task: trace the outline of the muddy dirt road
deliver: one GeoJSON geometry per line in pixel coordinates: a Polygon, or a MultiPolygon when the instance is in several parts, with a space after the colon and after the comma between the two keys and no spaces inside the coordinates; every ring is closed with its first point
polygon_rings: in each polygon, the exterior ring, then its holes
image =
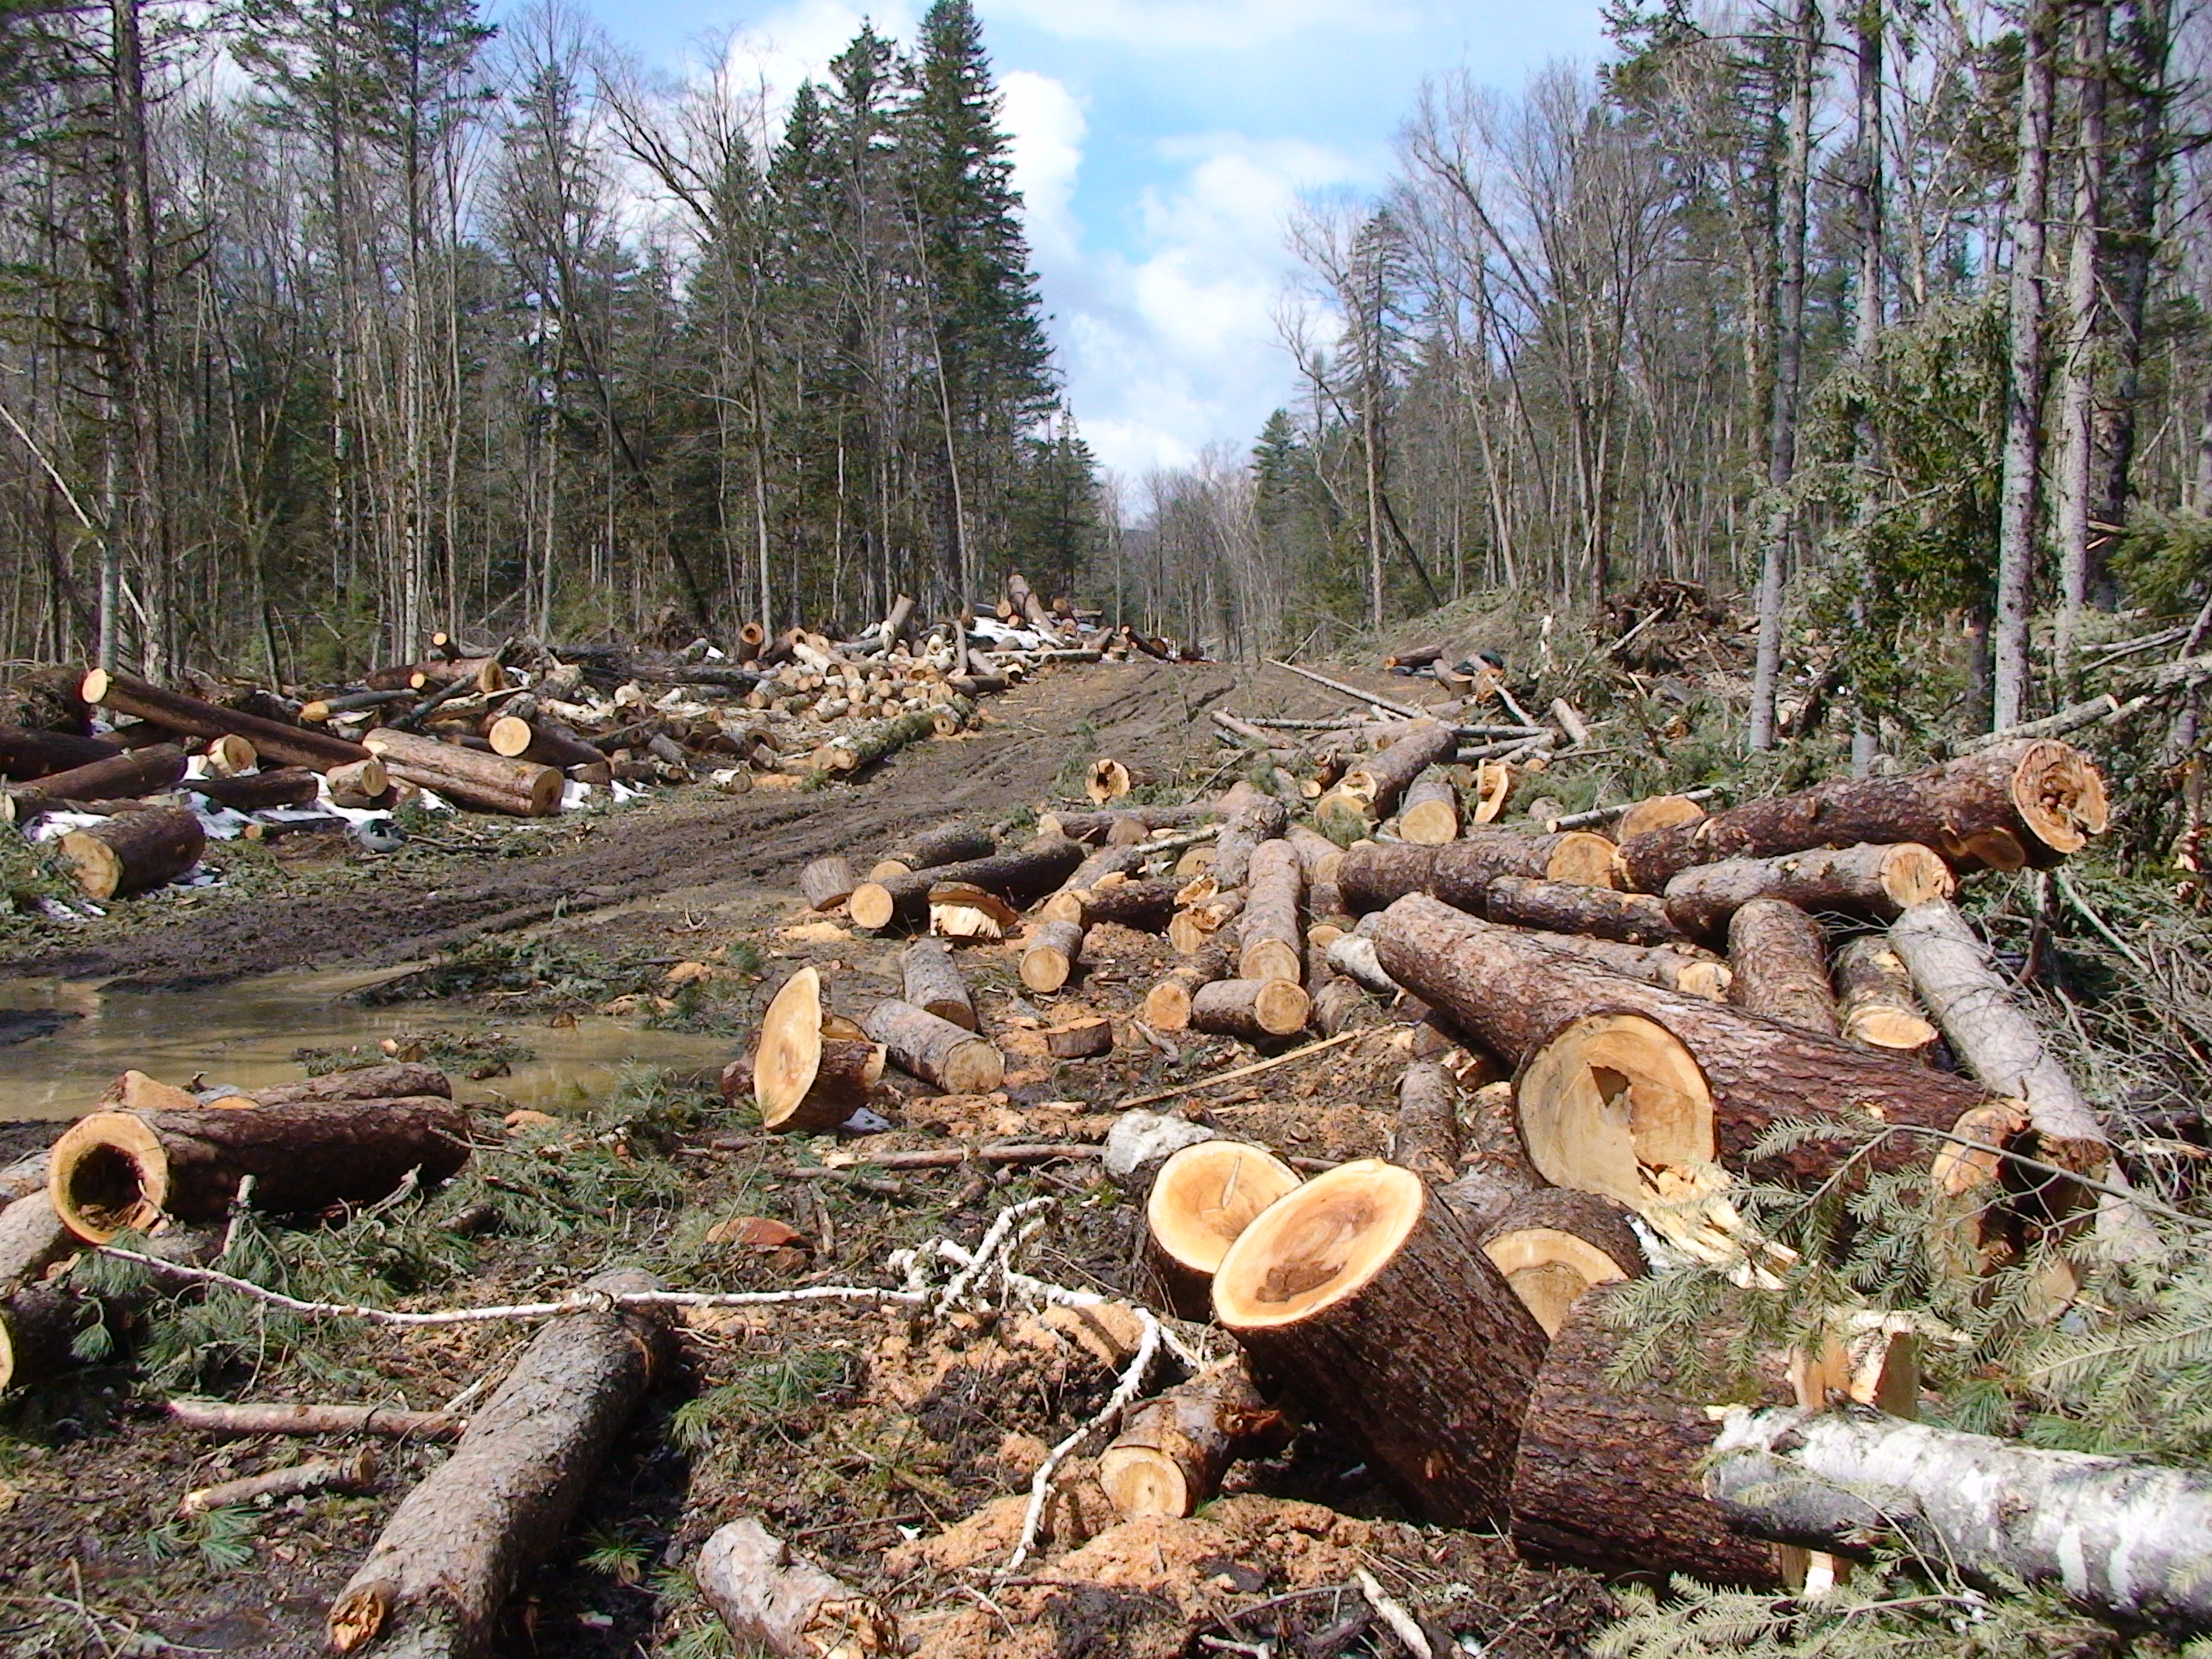
{"type": "Polygon", "coordinates": [[[281,896],[212,893],[188,915],[97,945],[0,957],[0,975],[106,981],[116,989],[188,990],[297,968],[384,965],[422,958],[477,936],[574,918],[684,890],[750,886],[787,893],[805,861],[830,852],[870,853],[902,832],[967,814],[994,821],[1049,798],[1067,763],[1107,752],[1170,778],[1201,763],[1217,746],[1207,708],[1340,708],[1342,701],[1278,670],[1142,661],[1054,672],[988,702],[981,732],[908,748],[859,785],[726,798],[696,790],[572,826],[559,819],[544,825],[541,850],[509,845],[497,855],[458,855],[431,880],[386,881],[374,861],[356,856],[343,870],[319,872],[281,896]]]}

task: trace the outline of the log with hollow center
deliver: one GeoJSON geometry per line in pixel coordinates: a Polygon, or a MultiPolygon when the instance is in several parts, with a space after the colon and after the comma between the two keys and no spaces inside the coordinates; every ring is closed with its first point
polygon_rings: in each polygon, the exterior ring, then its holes
{"type": "Polygon", "coordinates": [[[1484,1526],[1503,1519],[1520,1421],[1545,1348],[1543,1332],[1452,1211],[1407,1170],[1374,1159],[1340,1165],[1287,1194],[1248,1225],[1222,1260],[1212,1285],[1215,1317],[1269,1377],[1281,1377],[1292,1394],[1367,1447],[1375,1462],[1423,1516],[1447,1525],[1484,1526]]]}
{"type": "Polygon", "coordinates": [[[1225,1252],[1253,1219],[1300,1182],[1298,1176],[1265,1149],[1232,1139],[1211,1139],[1179,1149],[1164,1161],[1155,1177],[1146,1202],[1149,1257],[1173,1310],[1184,1318],[1202,1321],[1211,1316],[1211,1280],[1225,1252]]]}

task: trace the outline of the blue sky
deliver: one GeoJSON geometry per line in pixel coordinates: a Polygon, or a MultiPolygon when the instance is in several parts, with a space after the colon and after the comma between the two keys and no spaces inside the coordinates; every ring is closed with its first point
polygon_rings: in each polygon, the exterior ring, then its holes
{"type": "MultiPolygon", "coordinates": [[[[1596,59],[1602,45],[1595,0],[976,0],[1001,85],[1042,289],[1074,412],[1101,459],[1127,477],[1188,462],[1208,443],[1249,444],[1268,410],[1292,395],[1292,373],[1271,318],[1292,269],[1283,246],[1283,226],[1302,191],[1371,188],[1387,173],[1393,137],[1425,76],[1465,65],[1480,79],[1509,92],[1550,58],[1596,59]]],[[[615,40],[672,70],[723,41],[781,94],[839,51],[864,17],[908,41],[925,0],[583,0],[615,40]]]]}

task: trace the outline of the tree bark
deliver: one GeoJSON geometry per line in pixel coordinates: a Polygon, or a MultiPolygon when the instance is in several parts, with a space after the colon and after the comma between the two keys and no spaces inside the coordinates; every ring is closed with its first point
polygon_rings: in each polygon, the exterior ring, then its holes
{"type": "Polygon", "coordinates": [[[1735,857],[1686,870],[1665,884],[1666,914],[1683,933],[1700,939],[1724,937],[1734,910],[1752,899],[1764,897],[1785,901],[1808,911],[1888,921],[1909,905],[1951,895],[1956,884],[1948,867],[1934,853],[1917,843],[1867,844],[1784,854],[1774,858],[1735,857]]]}
{"type": "Polygon", "coordinates": [[[1939,1037],[1915,993],[1910,971],[1885,935],[1867,935],[1850,941],[1836,954],[1833,973],[1841,1036],[1863,1046],[1924,1056],[1939,1037]]]}
{"type": "Polygon", "coordinates": [[[1407,787],[1429,767],[1450,763],[1457,751],[1457,729],[1444,723],[1425,720],[1413,723],[1394,742],[1352,770],[1316,805],[1316,823],[1323,832],[1344,846],[1368,836],[1377,823],[1393,811],[1407,787]]]}
{"type": "Polygon", "coordinates": [[[2065,280],[2063,335],[2060,348],[2059,453],[2053,469],[2052,532],[2059,563],[2059,599],[2052,648],[2053,682],[2062,703],[2071,698],[2075,687],[2074,641],[2089,587],[2092,488],[2101,305],[2099,283],[2106,154],[2105,124],[2109,9],[2100,4],[2081,9],[2073,21],[2075,37],[2072,69],[2075,110],[2075,178],[2065,280]]]}
{"type": "Polygon", "coordinates": [[[1458,1177],[1461,1142],[1456,1083],[1449,1069],[1436,1060],[1416,1060],[1401,1077],[1397,1092],[1397,1115],[1390,1142],[1389,1160],[1417,1175],[1431,1188],[1443,1187],[1458,1177]]]}
{"type": "Polygon", "coordinates": [[[143,1230],[164,1213],[185,1221],[214,1221],[227,1215],[245,1178],[253,1178],[252,1207],[276,1215],[310,1212],[334,1204],[369,1202],[389,1195],[413,1170],[426,1184],[449,1177],[467,1159],[469,1146],[467,1113],[446,1098],[424,1097],[374,1101],[331,1101],[234,1109],[93,1113],[70,1127],[52,1148],[48,1191],[57,1213],[80,1237],[103,1243],[127,1227],[143,1230]]]}
{"type": "Polygon", "coordinates": [[[1683,937],[1662,901],[1652,896],[1571,883],[1549,882],[1514,876],[1493,878],[1486,889],[1481,913],[1494,922],[1561,934],[1577,935],[1634,945],[1651,945],[1678,941],[1683,937]]]}
{"type": "Polygon", "coordinates": [[[1084,923],[1085,902],[1101,882],[1109,878],[1122,878],[1141,861],[1127,846],[1109,846],[1086,855],[1054,892],[1045,900],[1038,913],[1040,919],[1084,923]]]}
{"type": "Polygon", "coordinates": [[[1957,872],[2048,866],[2080,849],[2106,826],[2108,812],[2103,781],[2088,759],[2065,744],[2049,739],[2023,739],[1995,745],[1915,774],[1896,778],[1836,779],[1794,794],[1747,803],[1694,823],[1650,832],[1624,843],[1620,850],[1629,887],[1642,892],[1661,892],[1685,870],[1740,856],[1759,858],[1862,843],[1917,842],[1933,849],[1957,872]]]}
{"type": "Polygon", "coordinates": [[[1106,922],[1139,932],[1159,933],[1169,927],[1176,911],[1178,896],[1187,884],[1173,877],[1146,880],[1117,880],[1072,895],[1080,914],[1072,918],[1055,907],[1056,899],[1069,896],[1068,890],[1048,902],[1042,914],[1048,919],[1079,921],[1086,928],[1106,922]]]}
{"type": "Polygon", "coordinates": [[[1233,966],[1227,939],[1216,937],[1200,947],[1148,991],[1142,1008],[1146,1023],[1163,1031],[1182,1030],[1190,1027],[1194,997],[1202,988],[1228,976],[1233,966]]]}
{"type": "Polygon", "coordinates": [[[1491,883],[1502,876],[1610,888],[1616,848],[1606,837],[1582,830],[1541,835],[1486,829],[1443,847],[1427,848],[1405,843],[1372,843],[1347,848],[1336,875],[1345,905],[1355,915],[1380,909],[1408,892],[1427,892],[1460,908],[1479,914],[1491,883]]]}
{"type": "Polygon", "coordinates": [[[0,726],[0,775],[21,782],[78,769],[115,757],[121,752],[114,743],[100,738],[82,737],[59,732],[31,730],[12,726],[0,726]]]}
{"type": "Polygon", "coordinates": [[[321,787],[319,775],[306,768],[283,768],[227,778],[204,778],[193,781],[185,787],[218,805],[242,812],[310,804],[318,799],[321,787]]]}
{"type": "Polygon", "coordinates": [[[60,854],[71,865],[79,886],[88,897],[100,901],[131,895],[166,884],[197,865],[205,848],[205,832],[198,817],[186,808],[159,807],[119,814],[61,837],[60,854]]]}
{"type": "Polygon", "coordinates": [[[1158,832],[1212,820],[1221,816],[1218,809],[1209,803],[1180,806],[1147,806],[1085,811],[1050,812],[1040,816],[1037,827],[1039,836],[1060,835],[1089,845],[1130,845],[1142,842],[1158,832]]]}
{"type": "Polygon", "coordinates": [[[1307,994],[1297,982],[1280,980],[1217,979],[1199,988],[1190,1000],[1189,1026],[1211,1034],[1232,1036],[1256,1045],[1291,1035],[1304,1029],[1311,1006],[1307,994]]]}
{"type": "Polygon", "coordinates": [[[1243,805],[1230,814],[1215,843],[1211,872],[1222,890],[1243,886],[1246,882],[1250,860],[1255,849],[1264,842],[1281,836],[1287,824],[1287,811],[1280,801],[1266,797],[1243,805]]]}
{"type": "Polygon", "coordinates": [[[1732,1411],[1719,1429],[1704,1486],[1718,1510],[1742,1531],[1816,1549],[1850,1551],[1886,1533],[1903,1535],[1911,1548],[1995,1589],[2021,1583],[2045,1586],[2106,1618],[2192,1630],[2212,1624],[2212,1476],[2127,1459],[2054,1450],[1911,1422],[1856,1405],[1818,1411],[1792,1407],[1732,1411]]]}
{"type": "Polygon", "coordinates": [[[1799,1029],[1832,1036],[1840,1035],[1831,985],[1825,935],[1819,922],[1787,900],[1760,896],[1736,908],[1729,930],[1729,959],[1734,975],[1729,1000],[1747,1011],[1799,1029]]]}
{"type": "Polygon", "coordinates": [[[1480,1245],[1549,1337],[1556,1337],[1574,1305],[1594,1287],[1645,1273],[1646,1258],[1625,1208],[1599,1194],[1547,1186],[1522,1193],[1480,1231],[1480,1245]]]}
{"type": "Polygon", "coordinates": [[[465,1419],[439,1412],[424,1412],[390,1407],[293,1402],[234,1402],[191,1399],[171,1399],[165,1403],[171,1420],[191,1431],[239,1436],[343,1434],[374,1434],[391,1437],[441,1441],[457,1438],[465,1427],[465,1419]]]}
{"type": "Polygon", "coordinates": [[[1022,848],[957,863],[924,868],[881,881],[872,879],[854,889],[848,909],[855,923],[873,932],[917,926],[927,919],[930,889],[945,882],[964,884],[991,892],[1020,908],[1055,889],[1084,859],[1081,844],[1063,837],[1040,837],[1022,848]]]}
{"type": "Polygon", "coordinates": [[[1003,1079],[1004,1062],[999,1050],[987,1039],[908,1003],[891,999],[876,1004],[860,1020],[871,1040],[884,1045],[893,1065],[951,1094],[981,1095],[998,1088],[1003,1079]]]}
{"type": "MultiPolygon", "coordinates": [[[[649,1387],[675,1358],[670,1325],[659,1309],[624,1309],[561,1316],[539,1333],[495,1395],[475,1414],[454,1453],[404,1499],[328,1613],[328,1635],[335,1650],[347,1654],[370,1644],[393,1659],[481,1659],[489,1652],[499,1611],[524,1573],[551,1550],[576,1512],[595,1474],[649,1387]]],[[[658,1289],[659,1282],[636,1270],[617,1270],[592,1279],[587,1288],[612,1292],[658,1289]]]]}
{"type": "Polygon", "coordinates": [[[390,775],[435,792],[465,807],[522,817],[544,817],[559,809],[565,782],[562,774],[552,768],[443,743],[420,735],[386,728],[370,732],[366,739],[368,749],[383,761],[390,775]]]}
{"type": "Polygon", "coordinates": [[[263,1107],[428,1097],[452,1098],[452,1086],[447,1074],[433,1067],[412,1063],[390,1063],[335,1072],[294,1084],[270,1086],[248,1092],[263,1107]]]}
{"type": "Polygon", "coordinates": [[[85,701],[191,736],[211,739],[233,732],[248,738],[263,758],[283,764],[306,766],[320,770],[367,758],[369,751],[362,746],[331,735],[228,709],[107,671],[94,670],[86,675],[81,687],[85,701]]]}
{"type": "Polygon", "coordinates": [[[182,780],[188,767],[183,748],[173,744],[164,744],[126,752],[114,752],[70,769],[50,773],[33,782],[15,787],[6,793],[18,805],[50,800],[100,800],[134,799],[170,788],[182,780]]]}
{"type": "Polygon", "coordinates": [[[1284,1379],[1292,1393],[1369,1449],[1374,1462],[1419,1512],[1443,1525],[1486,1526],[1502,1521],[1522,1416],[1544,1352],[1544,1334],[1453,1212],[1409,1172],[1373,1159],[1341,1165],[1286,1194],[1246,1228],[1222,1261],[1212,1287],[1215,1319],[1253,1358],[1259,1375],[1284,1379]]]}
{"type": "Polygon", "coordinates": [[[1296,984],[1303,980],[1304,933],[1299,921],[1304,876],[1297,851],[1285,840],[1263,841],[1251,854],[1247,875],[1247,900],[1240,921],[1239,977],[1248,980],[1285,980],[1296,984]]]}
{"type": "Polygon", "coordinates": [[[1240,1364],[1232,1359],[1218,1364],[1131,1410],[1116,1437],[1099,1456],[1099,1483],[1125,1520],[1147,1516],[1186,1517],[1218,1492],[1222,1478],[1234,1461],[1266,1453],[1287,1443],[1291,1427],[1283,1413],[1267,1401],[1240,1364]]]}
{"type": "Polygon", "coordinates": [[[926,935],[911,941],[900,954],[903,1001],[971,1032],[981,1030],[971,995],[960,974],[951,950],[942,939],[926,935]]]}
{"type": "Polygon", "coordinates": [[[987,827],[969,821],[957,821],[943,823],[894,842],[869,872],[869,879],[880,882],[896,876],[987,857],[997,849],[987,827]]]}
{"type": "Polygon", "coordinates": [[[775,1659],[870,1659],[899,1651],[896,1622],[874,1602],[776,1539],[757,1520],[748,1517],[727,1523],[708,1536],[692,1565],[692,1578],[741,1651],[766,1654],[775,1659]]]}
{"type": "Polygon", "coordinates": [[[840,855],[830,855],[811,861],[801,870],[799,880],[800,889],[811,908],[819,913],[832,910],[845,903],[860,882],[850,860],[840,855]]]}
{"type": "Polygon", "coordinates": [[[1052,994],[1063,988],[1081,960],[1085,932],[1079,924],[1066,921],[1043,921],[1034,929],[1019,960],[1019,976],[1026,988],[1041,994],[1052,994]]]}
{"type": "Polygon", "coordinates": [[[1569,934],[1534,933],[1524,934],[1531,943],[1588,960],[1610,971],[1686,994],[1711,1000],[1725,1000],[1734,971],[1718,957],[1692,945],[1639,946],[1569,934]]]}
{"type": "Polygon", "coordinates": [[[79,1249],[80,1242],[58,1216],[48,1194],[43,1188],[11,1200],[0,1211],[0,1300],[3,1300],[37,1278],[55,1261],[79,1249]]]}

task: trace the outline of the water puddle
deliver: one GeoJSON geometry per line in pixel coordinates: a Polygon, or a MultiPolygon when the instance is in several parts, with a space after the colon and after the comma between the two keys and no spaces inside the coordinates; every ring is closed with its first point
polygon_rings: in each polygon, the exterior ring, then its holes
{"type": "MultiPolygon", "coordinates": [[[[498,1024],[479,1011],[420,1002],[369,1008],[349,1000],[347,994],[405,970],[390,969],[279,975],[188,993],[111,993],[73,981],[30,980],[0,981],[0,1121],[68,1119],[87,1111],[116,1074],[131,1066],[176,1084],[203,1074],[206,1083],[248,1089],[299,1079],[305,1074],[295,1050],[373,1043],[405,1035],[479,1035],[498,1024]]],[[[511,1074],[476,1081],[455,1078],[457,1097],[551,1110],[586,1107],[604,1097],[629,1065],[719,1069],[735,1050],[730,1038],[648,1030],[623,1020],[585,1014],[572,1027],[553,1028],[541,1016],[503,1028],[509,1038],[535,1052],[533,1059],[514,1062],[511,1074]]]]}

